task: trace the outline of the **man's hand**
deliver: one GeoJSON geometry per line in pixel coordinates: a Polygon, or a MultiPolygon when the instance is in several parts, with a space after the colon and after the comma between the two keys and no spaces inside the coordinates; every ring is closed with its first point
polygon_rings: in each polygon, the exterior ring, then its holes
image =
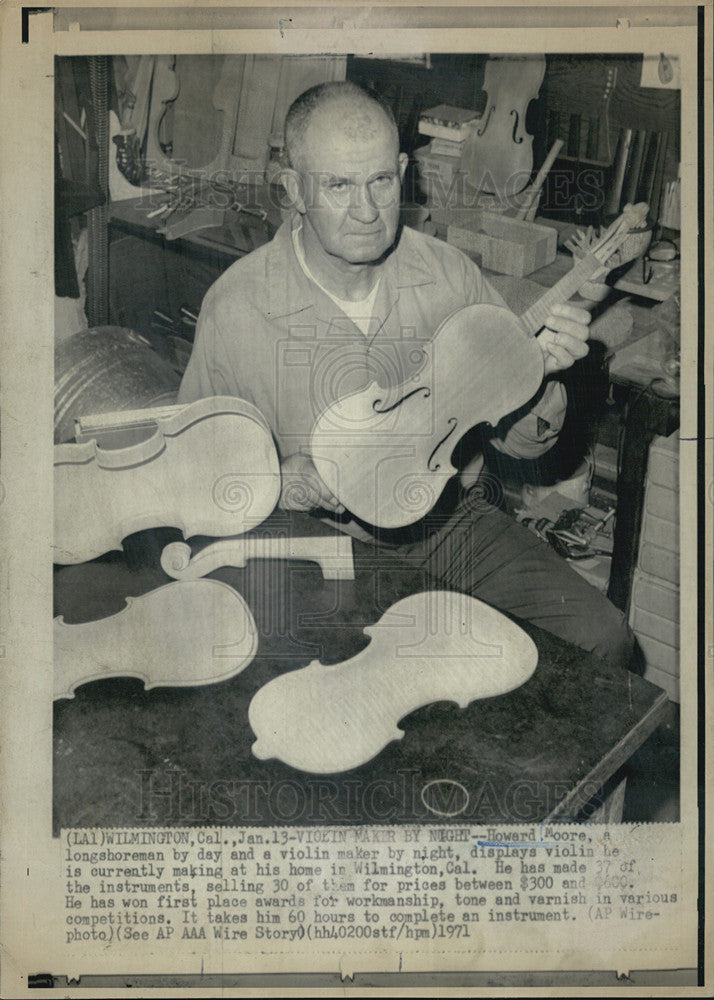
{"type": "Polygon", "coordinates": [[[577,360],[586,356],[589,350],[587,343],[589,331],[590,315],[586,310],[564,303],[553,307],[547,318],[545,326],[536,338],[544,353],[545,375],[569,368],[577,360]]]}
{"type": "Polygon", "coordinates": [[[321,479],[311,459],[307,455],[295,454],[286,459],[281,465],[282,485],[279,506],[287,510],[309,511],[319,507],[338,513],[344,512],[344,507],[330,491],[321,479]]]}

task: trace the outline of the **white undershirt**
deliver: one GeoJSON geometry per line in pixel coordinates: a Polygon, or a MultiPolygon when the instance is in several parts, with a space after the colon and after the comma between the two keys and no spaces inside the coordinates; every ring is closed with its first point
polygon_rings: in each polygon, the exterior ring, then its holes
{"type": "Polygon", "coordinates": [[[307,277],[319,287],[358,328],[364,336],[368,337],[375,301],[381,278],[378,278],[369,294],[363,299],[356,301],[342,299],[332,293],[317,280],[310,270],[303,252],[302,241],[300,237],[301,227],[296,227],[292,232],[293,243],[296,255],[302,269],[307,277]]]}

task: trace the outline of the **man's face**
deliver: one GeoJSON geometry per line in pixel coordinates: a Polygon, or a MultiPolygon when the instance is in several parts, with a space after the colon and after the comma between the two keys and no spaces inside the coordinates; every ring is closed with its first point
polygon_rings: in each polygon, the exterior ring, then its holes
{"type": "Polygon", "coordinates": [[[351,264],[371,263],[382,256],[393,244],[399,219],[401,182],[407,162],[406,154],[399,154],[396,129],[378,112],[360,128],[358,120],[354,129],[345,128],[345,120],[332,108],[330,113],[316,116],[308,127],[297,168],[302,184],[306,250],[310,248],[314,236],[319,247],[331,258],[351,264]]]}

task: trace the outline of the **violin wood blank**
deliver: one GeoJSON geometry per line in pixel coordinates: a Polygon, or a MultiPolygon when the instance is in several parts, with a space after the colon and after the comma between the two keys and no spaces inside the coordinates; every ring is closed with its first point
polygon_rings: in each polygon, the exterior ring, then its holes
{"type": "Polygon", "coordinates": [[[280,491],[279,459],[268,426],[257,408],[244,401],[228,397],[212,397],[190,404],[177,414],[158,421],[157,430],[149,440],[122,449],[100,449],[94,439],[82,444],[63,444],[55,447],[54,491],[55,497],[54,562],[66,564],[82,563],[112,549],[122,549],[121,540],[132,532],[159,526],[178,527],[186,537],[194,535],[222,536],[239,534],[260,524],[276,506],[280,491]]]}
{"type": "Polygon", "coordinates": [[[254,537],[223,539],[209,545],[192,557],[190,545],[180,542],[172,543],[165,547],[161,556],[161,566],[166,573],[178,580],[194,580],[206,575],[223,566],[243,567],[249,559],[292,559],[318,562],[325,579],[354,579],[354,567],[351,537],[338,535],[293,538],[265,537],[254,537]]]}
{"type": "Polygon", "coordinates": [[[372,640],[369,646],[347,661],[325,667],[315,660],[306,667],[277,677],[258,691],[249,705],[249,722],[257,738],[251,750],[258,759],[276,758],[303,772],[335,774],[367,763],[391,741],[404,737],[396,723],[413,710],[436,701],[454,701],[463,709],[473,700],[503,694],[523,684],[534,673],[538,658],[535,644],[519,627],[493,608],[467,595],[444,591],[428,591],[406,597],[392,606],[376,624],[363,630],[372,640]]]}
{"type": "Polygon", "coordinates": [[[60,616],[54,623],[54,699],[73,698],[75,689],[83,683],[115,677],[134,677],[143,681],[146,689],[164,686],[197,686],[226,680],[242,671],[253,660],[258,644],[257,627],[246,602],[233,588],[219,581],[202,580],[182,583],[172,583],[138,598],[127,598],[127,607],[117,614],[99,621],[67,625],[60,616]]]}
{"type": "Polygon", "coordinates": [[[543,352],[535,339],[528,336],[517,318],[505,307],[477,303],[453,313],[441,325],[425,351],[425,363],[417,375],[395,388],[384,389],[375,383],[328,406],[316,421],[311,438],[311,455],[321,479],[348,510],[367,523],[385,528],[403,527],[424,517],[436,502],[455,469],[449,460],[457,443],[468,429],[487,420],[493,425],[533,397],[542,382],[544,369],[543,352]]]}

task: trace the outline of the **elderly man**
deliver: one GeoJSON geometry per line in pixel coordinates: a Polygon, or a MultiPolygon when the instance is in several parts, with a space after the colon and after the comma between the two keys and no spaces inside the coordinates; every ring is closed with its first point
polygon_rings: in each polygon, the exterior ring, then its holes
{"type": "MultiPolygon", "coordinates": [[[[285,136],[289,167],[281,178],[294,207],[293,220],[282,225],[272,242],[233,264],[207,292],[199,318],[193,352],[179,391],[180,402],[226,393],[255,403],[270,424],[279,451],[283,481],[281,507],[331,514],[337,524],[349,520],[338,500],[322,482],[310,458],[309,439],[316,418],[330,403],[373,382],[396,385],[412,374],[423,355],[417,347],[432,337],[442,320],[457,309],[476,303],[504,304],[471,260],[450,245],[398,225],[400,186],[407,164],[390,111],[355,85],[345,82],[315,86],[296,99],[286,117],[285,136]]],[[[446,491],[434,513],[408,531],[369,533],[378,552],[419,565],[439,580],[542,627],[623,666],[632,654],[632,637],[620,613],[549,548],[498,509],[457,496],[458,486],[446,491]]],[[[567,304],[554,308],[537,340],[544,354],[545,380],[531,404],[500,422],[490,439],[495,447],[516,458],[535,458],[553,445],[565,413],[565,389],[553,376],[587,353],[589,313],[567,304]]]]}

